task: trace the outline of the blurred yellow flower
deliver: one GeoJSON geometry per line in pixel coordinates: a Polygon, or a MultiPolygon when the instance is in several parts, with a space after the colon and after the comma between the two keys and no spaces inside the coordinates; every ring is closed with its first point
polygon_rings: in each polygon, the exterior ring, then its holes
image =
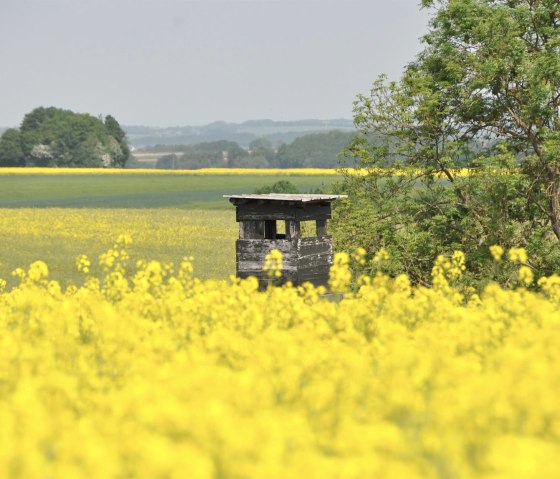
{"type": "Polygon", "coordinates": [[[493,258],[496,262],[500,262],[502,257],[504,253],[504,249],[500,246],[498,245],[494,245],[489,247],[490,251],[490,252],[493,258]]]}
{"type": "MultiPolygon", "coordinates": [[[[534,273],[525,265],[519,266],[519,288],[506,290],[492,283],[479,294],[468,288],[466,301],[456,287],[465,270],[465,255],[458,251],[438,258],[433,267],[434,288],[414,286],[405,274],[392,278],[382,273],[357,280],[352,293],[351,254],[336,254],[330,276],[331,294],[308,283],[297,288],[287,285],[260,292],[257,278],[201,281],[194,276],[191,256],[175,264],[148,259],[128,264],[130,239],[122,235],[108,251],[98,256],[103,269],[82,254],[75,260],[78,268],[91,270],[84,285],[65,288],[50,278],[48,266],[40,260],[14,272],[19,284],[9,289],[0,280],[0,476],[12,479],[65,478],[195,478],[236,477],[281,479],[294,477],[341,478],[402,478],[451,477],[493,479],[501,477],[560,477],[560,408],[560,278],[554,275],[537,281],[541,292],[529,292],[534,273]]],[[[267,259],[268,271],[282,271],[282,253],[272,250],[267,259]]]]}

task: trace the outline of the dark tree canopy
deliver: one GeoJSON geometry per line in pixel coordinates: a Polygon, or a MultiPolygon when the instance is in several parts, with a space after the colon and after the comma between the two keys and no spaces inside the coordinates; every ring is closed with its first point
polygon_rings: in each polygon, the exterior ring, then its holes
{"type": "Polygon", "coordinates": [[[273,184],[260,187],[254,190],[254,194],[268,194],[272,193],[293,194],[301,193],[295,184],[287,180],[279,180],[273,184]]]}
{"type": "Polygon", "coordinates": [[[241,167],[249,156],[248,152],[239,146],[236,142],[224,140],[218,141],[204,142],[194,145],[183,145],[181,148],[181,155],[174,154],[161,157],[158,161],[156,167],[168,169],[196,169],[212,167],[241,167]]]}
{"type": "Polygon", "coordinates": [[[105,117],[105,122],[88,114],[81,114],[53,107],[40,107],[25,115],[19,129],[8,129],[0,138],[0,166],[40,166],[63,167],[123,167],[130,154],[125,135],[117,121],[111,116],[105,117]]]}
{"type": "Polygon", "coordinates": [[[298,168],[302,167],[311,168],[336,168],[338,164],[338,156],[349,144],[355,135],[355,132],[346,132],[335,130],[324,133],[319,133],[307,134],[295,139],[291,144],[283,144],[278,150],[276,157],[272,159],[272,163],[275,167],[284,168],[298,168]]]}

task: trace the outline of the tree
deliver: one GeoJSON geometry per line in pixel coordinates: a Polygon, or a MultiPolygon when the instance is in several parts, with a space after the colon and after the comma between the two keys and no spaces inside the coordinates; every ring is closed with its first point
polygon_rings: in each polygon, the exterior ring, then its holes
{"type": "Polygon", "coordinates": [[[283,168],[305,167],[318,168],[335,168],[338,163],[338,156],[342,150],[348,146],[356,132],[344,132],[335,130],[324,133],[316,133],[304,135],[296,139],[290,144],[282,144],[278,150],[277,156],[274,160],[277,166],[283,168]]]}
{"type": "Polygon", "coordinates": [[[56,108],[52,107],[46,108],[42,107],[38,107],[31,112],[25,115],[24,119],[20,127],[20,131],[23,133],[39,129],[45,120],[52,117],[56,114],[56,108]]]}
{"type": "Polygon", "coordinates": [[[115,151],[114,156],[114,164],[123,168],[125,164],[130,155],[130,150],[127,143],[126,139],[126,135],[115,118],[110,115],[106,115],[104,123],[109,135],[115,139],[119,147],[120,151],[115,151]]]}
{"type": "MultiPolygon", "coordinates": [[[[363,220],[375,245],[385,245],[393,249],[395,270],[407,270],[419,281],[429,283],[429,266],[437,254],[457,249],[465,250],[475,272],[483,270],[490,256],[487,248],[493,244],[525,246],[537,256],[532,265],[540,273],[550,273],[559,259],[560,216],[560,5],[556,0],[424,0],[421,4],[432,12],[429,32],[423,38],[424,48],[413,62],[407,66],[400,81],[390,83],[383,76],[375,82],[369,95],[360,95],[355,104],[355,122],[362,134],[347,151],[347,157],[370,174],[361,178],[347,176],[347,186],[354,200],[339,212],[351,223],[363,220]],[[469,176],[462,176],[458,166],[470,168],[469,176]],[[377,137],[374,144],[364,137],[373,134],[377,137]],[[401,170],[396,177],[388,165],[401,170]]],[[[349,247],[356,240],[340,226],[341,244],[349,247]]]]}
{"type": "Polygon", "coordinates": [[[271,166],[271,162],[274,162],[276,154],[270,141],[265,138],[259,138],[252,140],[249,144],[249,157],[244,162],[240,162],[240,167],[257,168],[267,168],[271,166]]]}
{"type": "Polygon", "coordinates": [[[254,194],[267,194],[274,193],[291,194],[295,194],[299,193],[298,187],[291,182],[287,180],[279,180],[273,184],[261,187],[254,190],[254,194]]]}
{"type": "Polygon", "coordinates": [[[0,138],[0,166],[23,166],[25,162],[25,158],[22,143],[21,133],[16,129],[9,129],[4,132],[0,138]]]}
{"type": "MultiPolygon", "coordinates": [[[[437,2],[439,9],[433,21],[433,30],[425,39],[430,46],[419,60],[437,84],[447,89],[450,116],[471,130],[471,135],[478,134],[492,135],[522,158],[523,173],[536,182],[530,200],[537,201],[548,217],[554,233],[560,240],[560,159],[558,146],[560,141],[560,3],[548,0],[487,1],[437,2]]],[[[435,1],[424,1],[425,6],[435,5],[435,1]]]]}
{"type": "Polygon", "coordinates": [[[193,145],[184,145],[176,147],[176,151],[183,151],[182,155],[172,161],[168,158],[162,158],[162,162],[158,161],[157,167],[179,169],[195,169],[211,167],[235,167],[246,166],[249,156],[248,152],[239,146],[236,142],[221,140],[220,141],[204,142],[193,145]]]}
{"type": "Polygon", "coordinates": [[[265,138],[258,138],[253,140],[249,144],[249,152],[251,156],[257,155],[262,156],[269,160],[274,157],[274,150],[271,141],[265,138]]]}
{"type": "Polygon", "coordinates": [[[6,130],[0,139],[0,166],[24,166],[93,167],[123,167],[130,154],[124,133],[115,119],[109,115],[105,119],[105,123],[99,119],[87,114],[80,114],[52,107],[47,108],[39,107],[26,114],[19,129],[6,130]]]}

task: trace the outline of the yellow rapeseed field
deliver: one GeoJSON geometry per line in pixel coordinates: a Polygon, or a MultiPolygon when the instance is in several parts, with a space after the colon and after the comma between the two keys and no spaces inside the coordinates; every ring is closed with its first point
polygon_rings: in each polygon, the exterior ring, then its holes
{"type": "MultiPolygon", "coordinates": [[[[524,288],[534,280],[520,269],[517,290],[506,290],[492,284],[480,295],[464,296],[455,286],[466,266],[461,252],[435,262],[433,288],[411,288],[407,276],[360,278],[357,291],[349,292],[348,254],[337,255],[331,275],[331,289],[345,294],[341,301],[328,301],[313,286],[272,288],[259,293],[256,280],[202,281],[193,278],[191,262],[186,258],[174,267],[150,260],[130,265],[134,245],[128,235],[121,235],[113,247],[98,257],[81,255],[73,260],[86,281],[83,287],[64,289],[49,277],[48,266],[40,260],[14,272],[21,284],[0,293],[0,478],[61,478],[321,478],[560,478],[560,277],[539,279],[540,293],[529,292],[524,288]],[[90,272],[98,264],[99,276],[90,272]]],[[[497,261],[521,262],[524,252],[517,249],[506,254],[496,246],[492,252],[497,261]]],[[[274,253],[267,262],[272,278],[283,261],[274,253]]],[[[382,262],[385,253],[379,252],[374,261],[382,262]]]]}
{"type": "Polygon", "coordinates": [[[297,168],[289,169],[269,168],[265,169],[251,168],[204,168],[192,170],[137,169],[85,168],[68,168],[34,167],[25,168],[17,167],[6,167],[0,169],[0,175],[100,175],[144,175],[148,174],[153,175],[182,175],[193,176],[200,175],[204,176],[211,175],[260,175],[264,176],[279,175],[315,176],[334,175],[340,174],[337,170],[333,169],[309,168],[297,168]]]}
{"type": "Polygon", "coordinates": [[[170,261],[179,262],[184,255],[194,256],[197,274],[203,278],[226,278],[235,271],[235,240],[238,234],[238,225],[232,219],[233,212],[220,210],[138,209],[53,208],[0,209],[0,277],[7,277],[15,268],[39,260],[47,262],[51,271],[51,276],[65,285],[68,280],[77,282],[81,279],[75,270],[74,263],[76,256],[86,251],[96,257],[112,245],[115,235],[126,232],[134,236],[135,244],[133,259],[147,258],[156,259],[163,263],[170,261]]]}
{"type": "MultiPolygon", "coordinates": [[[[387,176],[416,175],[422,175],[424,171],[415,168],[411,169],[395,168],[356,168],[325,169],[319,168],[217,168],[204,168],[192,170],[144,169],[76,168],[31,167],[27,168],[15,167],[0,168],[0,176],[21,175],[39,175],[43,176],[56,175],[162,175],[189,176],[236,175],[253,175],[270,176],[274,175],[299,176],[340,176],[343,172],[349,175],[365,176],[371,173],[383,174],[387,176]]],[[[466,176],[473,174],[476,170],[465,168],[449,169],[453,176],[466,176]]],[[[446,178],[442,173],[435,173],[438,177],[446,178]]]]}

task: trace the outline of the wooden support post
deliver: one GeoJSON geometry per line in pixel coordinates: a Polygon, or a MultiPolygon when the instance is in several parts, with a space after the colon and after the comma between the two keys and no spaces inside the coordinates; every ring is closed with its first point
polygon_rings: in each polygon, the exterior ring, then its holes
{"type": "Polygon", "coordinates": [[[322,219],[324,220],[316,220],[316,235],[319,237],[323,236],[327,236],[327,220],[322,219]]]}
{"type": "Polygon", "coordinates": [[[287,220],[286,223],[286,239],[293,240],[301,239],[300,238],[300,222],[298,221],[287,220]]]}

